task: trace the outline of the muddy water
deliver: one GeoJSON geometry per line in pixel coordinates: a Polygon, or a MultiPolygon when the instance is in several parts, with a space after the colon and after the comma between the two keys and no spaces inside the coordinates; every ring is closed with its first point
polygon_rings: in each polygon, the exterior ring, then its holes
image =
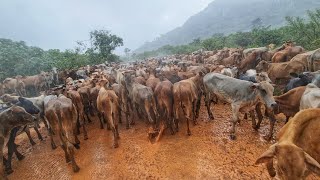
{"type": "MultiPolygon", "coordinates": [[[[31,148],[26,137],[22,135],[18,137],[19,149],[27,157],[21,161],[14,160],[13,165],[14,173],[9,175],[9,179],[15,180],[20,179],[28,180],[35,179],[106,179],[270,179],[270,178],[264,165],[254,165],[256,158],[268,148],[272,142],[266,142],[262,140],[262,136],[268,132],[269,125],[267,120],[264,120],[261,129],[257,132],[251,129],[251,121],[243,120],[237,129],[237,141],[232,141],[228,139],[229,122],[231,115],[229,105],[217,105],[214,110],[215,120],[211,122],[207,122],[207,114],[203,106],[200,112],[199,124],[195,126],[191,125],[192,136],[186,136],[186,123],[182,122],[180,132],[173,136],[167,131],[158,144],[150,144],[147,139],[147,129],[144,123],[138,121],[136,125],[129,130],[126,130],[123,125],[120,129],[120,145],[118,149],[112,149],[112,135],[111,131],[101,130],[97,122],[89,125],[88,130],[89,139],[84,141],[82,136],[80,137],[81,145],[81,149],[76,151],[76,160],[81,169],[79,173],[73,173],[71,165],[65,163],[64,153],[62,149],[51,150],[49,138],[42,142],[35,141],[38,144],[31,148]]],[[[276,128],[276,132],[283,125],[283,121],[278,121],[276,128]]],[[[317,179],[313,175],[307,179],[317,179]]],[[[42,134],[46,135],[46,131],[42,129],[42,134]]]]}

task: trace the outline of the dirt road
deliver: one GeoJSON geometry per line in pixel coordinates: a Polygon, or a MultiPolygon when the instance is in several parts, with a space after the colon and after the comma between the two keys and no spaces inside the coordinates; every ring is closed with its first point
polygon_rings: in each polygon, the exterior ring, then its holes
{"type": "MultiPolygon", "coordinates": [[[[256,158],[268,148],[272,142],[266,142],[262,140],[262,136],[266,134],[269,128],[268,121],[264,120],[261,128],[258,133],[251,128],[251,122],[247,120],[242,121],[237,130],[237,140],[233,141],[228,139],[229,120],[231,116],[230,105],[218,105],[214,110],[215,120],[211,122],[207,122],[207,114],[203,105],[200,112],[199,124],[191,127],[192,136],[186,136],[186,123],[182,121],[181,130],[175,135],[171,135],[168,131],[158,143],[154,144],[150,144],[147,139],[147,129],[145,124],[140,121],[133,128],[126,130],[123,124],[120,129],[120,145],[118,149],[112,149],[112,135],[111,131],[101,130],[97,122],[89,125],[88,131],[89,139],[85,141],[80,135],[81,149],[76,151],[76,160],[81,169],[79,173],[73,173],[71,165],[65,163],[64,153],[62,149],[51,150],[49,138],[42,142],[38,142],[33,148],[28,142],[27,138],[23,136],[19,137],[17,143],[20,144],[19,149],[27,157],[21,161],[14,159],[13,164],[14,173],[9,175],[9,179],[14,180],[22,179],[27,180],[33,180],[42,179],[46,180],[81,179],[252,179],[270,179],[270,178],[264,165],[254,165],[256,158]]],[[[277,121],[276,132],[283,125],[283,121],[277,121]]],[[[311,175],[308,179],[316,179],[315,175],[311,175]]],[[[42,134],[46,134],[46,130],[42,129],[42,134]]]]}

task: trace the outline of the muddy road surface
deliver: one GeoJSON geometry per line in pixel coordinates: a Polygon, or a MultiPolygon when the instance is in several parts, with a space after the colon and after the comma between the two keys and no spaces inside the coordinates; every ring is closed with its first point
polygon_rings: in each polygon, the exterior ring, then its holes
{"type": "MultiPolygon", "coordinates": [[[[268,174],[264,165],[253,165],[256,159],[275,141],[265,142],[262,137],[269,131],[269,121],[265,119],[259,131],[254,131],[251,127],[251,121],[247,120],[242,120],[240,125],[237,126],[237,138],[234,142],[228,139],[229,122],[231,115],[230,105],[217,105],[214,110],[215,120],[207,123],[207,113],[204,106],[201,107],[200,115],[197,126],[191,125],[191,136],[187,136],[185,120],[180,126],[180,131],[172,136],[167,129],[160,142],[153,144],[149,143],[147,136],[147,128],[144,122],[138,121],[131,129],[126,130],[124,125],[120,125],[120,135],[119,148],[115,149],[112,148],[112,132],[105,129],[99,129],[99,124],[97,120],[88,125],[88,133],[89,139],[84,142],[82,134],[79,137],[81,144],[81,148],[76,151],[76,160],[80,168],[80,172],[76,173],[72,172],[71,164],[65,163],[64,152],[60,147],[55,150],[51,150],[50,141],[47,136],[43,142],[39,142],[34,135],[37,144],[33,147],[30,145],[26,136],[20,135],[17,139],[17,143],[20,144],[19,150],[26,156],[24,160],[19,161],[14,158],[13,163],[13,168],[14,172],[7,177],[11,180],[36,180],[41,179],[45,180],[84,179],[187,179],[271,179],[268,174]]],[[[281,117],[277,123],[275,128],[276,132],[283,126],[284,122],[281,117]]],[[[307,179],[317,179],[315,175],[310,175],[307,179]]],[[[42,134],[48,136],[46,131],[43,127],[42,134]]]]}

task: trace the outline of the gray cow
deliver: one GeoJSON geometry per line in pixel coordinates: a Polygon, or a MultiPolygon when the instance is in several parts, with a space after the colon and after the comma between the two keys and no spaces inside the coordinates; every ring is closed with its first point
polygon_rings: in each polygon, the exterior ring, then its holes
{"type": "MultiPolygon", "coordinates": [[[[206,98],[205,100],[209,117],[213,119],[212,111],[211,113],[210,109],[210,105],[211,99],[210,95],[216,95],[218,98],[230,103],[232,108],[232,126],[230,132],[230,137],[233,141],[235,138],[235,125],[238,121],[239,111],[244,112],[250,112],[253,116],[256,105],[260,102],[263,102],[268,108],[272,108],[277,105],[273,97],[274,87],[270,83],[265,81],[258,83],[254,83],[246,81],[233,78],[223,75],[216,73],[210,73],[203,77],[203,80],[205,88],[206,98]]],[[[254,128],[257,128],[254,118],[252,122],[254,128]]],[[[259,119],[259,125],[262,119],[259,119]]]]}

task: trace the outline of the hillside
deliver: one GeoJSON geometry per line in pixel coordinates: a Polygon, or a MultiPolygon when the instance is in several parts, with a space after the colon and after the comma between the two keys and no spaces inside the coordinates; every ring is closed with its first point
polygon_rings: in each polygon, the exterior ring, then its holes
{"type": "Polygon", "coordinates": [[[285,16],[296,16],[305,17],[307,13],[307,10],[313,10],[320,7],[320,0],[243,0],[216,0],[211,3],[202,11],[191,17],[181,26],[165,34],[151,42],[147,42],[135,51],[138,53],[156,49],[165,45],[177,45],[189,43],[194,39],[199,38],[203,39],[211,36],[217,33],[229,34],[235,32],[244,31],[248,31],[252,28],[253,20],[262,19],[258,24],[265,26],[277,27],[285,25],[285,16]]]}

